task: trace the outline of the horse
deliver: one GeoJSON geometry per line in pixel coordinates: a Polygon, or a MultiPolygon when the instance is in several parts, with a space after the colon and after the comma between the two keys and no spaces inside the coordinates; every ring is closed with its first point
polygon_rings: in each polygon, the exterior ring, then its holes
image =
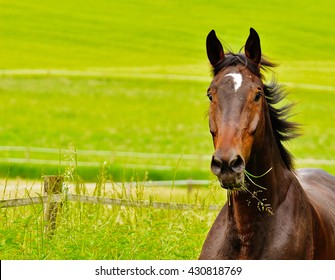
{"type": "Polygon", "coordinates": [[[288,93],[275,81],[265,84],[263,72],[277,66],[262,55],[259,35],[252,27],[244,47],[244,53],[225,52],[214,30],[209,33],[206,40],[207,55],[212,69],[213,78],[207,91],[210,102],[208,114],[210,131],[215,149],[210,163],[212,172],[217,177],[221,187],[227,190],[227,201],[219,213],[207,235],[198,259],[273,259],[277,260],[294,259],[335,259],[335,177],[320,169],[294,169],[293,157],[284,145],[285,142],[299,135],[299,125],[288,120],[292,104],[282,105],[278,104],[288,93]]]}

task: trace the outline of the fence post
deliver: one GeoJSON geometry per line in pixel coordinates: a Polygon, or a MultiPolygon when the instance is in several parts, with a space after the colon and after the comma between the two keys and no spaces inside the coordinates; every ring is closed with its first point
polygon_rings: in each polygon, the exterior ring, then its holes
{"type": "Polygon", "coordinates": [[[44,180],[44,195],[48,196],[47,202],[44,209],[45,231],[45,233],[49,236],[53,234],[53,233],[56,228],[56,222],[57,214],[60,209],[62,205],[62,202],[55,202],[55,195],[60,195],[62,192],[63,180],[63,176],[49,175],[47,176],[43,176],[44,180]]]}

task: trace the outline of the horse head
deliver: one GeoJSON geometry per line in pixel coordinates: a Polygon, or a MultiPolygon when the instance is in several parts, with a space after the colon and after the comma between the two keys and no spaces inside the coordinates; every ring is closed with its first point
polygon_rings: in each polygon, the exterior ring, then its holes
{"type": "Polygon", "coordinates": [[[207,95],[210,101],[209,116],[209,125],[213,140],[215,151],[212,156],[211,165],[211,170],[218,178],[222,187],[231,190],[238,189],[244,184],[244,171],[250,157],[251,151],[253,146],[257,140],[262,138],[260,134],[264,132],[264,115],[263,110],[266,100],[265,101],[264,87],[260,73],[261,63],[261,53],[260,40],[256,31],[251,28],[250,33],[245,45],[244,54],[235,54],[229,53],[225,54],[222,46],[213,29],[208,35],[206,43],[208,58],[213,68],[214,76],[212,81],[207,91],[207,95]]]}

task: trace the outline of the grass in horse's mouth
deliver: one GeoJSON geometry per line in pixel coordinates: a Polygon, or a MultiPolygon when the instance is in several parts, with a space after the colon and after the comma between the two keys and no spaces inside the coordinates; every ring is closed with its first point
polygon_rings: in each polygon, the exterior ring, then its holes
{"type": "MultiPolygon", "coordinates": [[[[252,192],[249,190],[245,181],[238,187],[234,188],[228,188],[227,191],[228,204],[230,207],[231,203],[231,195],[240,191],[249,193],[251,196],[251,198],[255,199],[257,202],[257,207],[259,211],[264,211],[272,215],[274,215],[273,211],[272,213],[272,208],[270,204],[266,203],[267,198],[259,199],[258,194],[263,192],[263,190],[267,190],[267,188],[260,185],[254,182],[251,178],[260,178],[264,176],[269,173],[272,169],[272,166],[271,168],[264,173],[265,174],[258,175],[254,175],[249,172],[246,170],[244,170],[244,174],[249,180],[252,184],[261,189],[261,190],[256,191],[252,192]]],[[[251,201],[247,200],[248,205],[250,205],[251,201]]]]}

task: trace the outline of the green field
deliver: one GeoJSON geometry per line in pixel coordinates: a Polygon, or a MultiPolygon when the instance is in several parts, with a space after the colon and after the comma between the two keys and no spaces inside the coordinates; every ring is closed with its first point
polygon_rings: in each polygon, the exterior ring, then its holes
{"type": "MultiPolygon", "coordinates": [[[[168,1],[110,1],[106,0],[84,1],[0,0],[0,178],[26,178],[38,180],[45,174],[63,173],[69,163],[69,145],[77,150],[78,174],[86,181],[95,182],[105,161],[108,166],[108,179],[113,181],[138,180],[213,179],[209,167],[209,158],[213,151],[206,115],[208,104],[206,93],[211,76],[205,49],[205,37],[214,28],[226,47],[238,52],[243,46],[252,26],[261,36],[262,51],[280,66],[274,70],[277,82],[285,84],[291,93],[288,100],[296,102],[293,119],[302,124],[302,136],[287,144],[297,160],[296,167],[320,167],[335,175],[335,112],[333,108],[335,100],[334,14],[335,8],[332,1],[290,1],[284,5],[281,1],[168,1]]],[[[52,242],[41,236],[41,207],[0,210],[4,223],[0,233],[4,237],[0,247],[7,250],[0,258],[68,258],[125,259],[130,258],[151,259],[196,259],[206,234],[215,216],[212,212],[177,213],[163,210],[126,209],[123,226],[116,222],[120,209],[76,204],[70,204],[67,216],[52,242]],[[90,254],[92,248],[100,248],[100,242],[115,248],[107,253],[102,249],[90,254]],[[117,231],[118,240],[108,239],[112,231],[117,231]],[[177,217],[176,223],[171,223],[171,217],[177,217]],[[94,231],[99,226],[102,232],[94,231]]],[[[266,73],[267,80],[271,80],[273,73],[266,73]]]]}
{"type": "MultiPolygon", "coordinates": [[[[58,153],[19,152],[9,148],[0,150],[0,176],[38,178],[43,174],[56,172],[64,162],[68,145],[72,144],[79,150],[130,152],[150,154],[163,154],[159,158],[134,156],[86,156],[78,155],[78,162],[95,162],[93,166],[83,165],[81,173],[85,180],[94,181],[99,168],[99,163],[110,162],[112,174],[116,180],[128,179],[134,171],[142,174],[148,170],[150,179],[187,178],[210,178],[207,156],[212,153],[212,146],[207,124],[206,112],[208,103],[205,94],[210,78],[204,42],[207,34],[212,28],[216,29],[220,37],[232,50],[237,51],[244,45],[250,25],[260,33],[263,52],[281,65],[276,69],[278,82],[287,83],[292,92],[290,98],[298,103],[295,119],[303,124],[303,136],[292,143],[290,149],[299,160],[297,167],[308,165],[303,159],[334,159],[335,154],[333,122],[335,114],[333,109],[335,60],[332,55],[335,41],[332,35],[334,24],[333,9],[330,1],[323,1],[315,5],[313,1],[303,4],[299,1],[292,1],[286,6],[277,1],[269,1],[265,5],[260,1],[233,3],[226,5],[215,2],[198,1],[191,4],[186,1],[101,1],[50,1],[46,2],[33,0],[26,3],[19,1],[0,1],[0,39],[1,68],[0,146],[50,148],[62,150],[58,153]],[[187,158],[188,154],[203,156],[201,162],[193,157],[187,158]],[[172,158],[163,156],[172,153],[172,158]]],[[[322,167],[334,173],[335,167],[327,163],[322,167]]],[[[312,162],[313,167],[319,166],[320,162],[312,162]]]]}

